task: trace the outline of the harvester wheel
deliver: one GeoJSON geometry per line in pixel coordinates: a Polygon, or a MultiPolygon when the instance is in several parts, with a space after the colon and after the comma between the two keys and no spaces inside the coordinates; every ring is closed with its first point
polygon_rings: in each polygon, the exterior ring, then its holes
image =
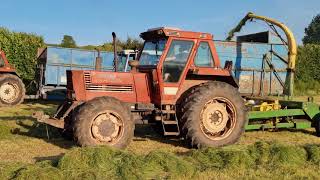
{"type": "Polygon", "coordinates": [[[25,94],[25,87],[23,83],[19,77],[15,75],[11,74],[1,74],[0,77],[0,106],[10,106],[17,105],[23,102],[25,94]]]}
{"type": "Polygon", "coordinates": [[[245,107],[244,102],[237,89],[226,83],[216,81],[205,84],[194,89],[190,95],[186,100],[182,108],[182,116],[180,120],[182,124],[182,131],[187,142],[193,147],[201,148],[202,147],[215,147],[227,145],[235,143],[240,137],[244,130],[244,128],[247,118],[246,108],[245,107]]]}
{"type": "Polygon", "coordinates": [[[134,123],[132,119],[131,113],[128,107],[118,100],[114,98],[110,97],[99,97],[94,99],[87,102],[80,107],[79,112],[75,115],[74,124],[74,135],[77,142],[80,146],[88,146],[105,145],[114,147],[119,148],[125,148],[129,144],[133,137],[134,133],[134,123]]]}

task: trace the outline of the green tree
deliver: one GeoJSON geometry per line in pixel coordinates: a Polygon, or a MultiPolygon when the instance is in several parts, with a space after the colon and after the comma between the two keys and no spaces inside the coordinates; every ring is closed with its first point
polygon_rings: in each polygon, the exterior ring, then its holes
{"type": "Polygon", "coordinates": [[[141,40],[129,37],[128,37],[126,41],[125,42],[121,42],[121,45],[123,49],[140,49],[142,47],[143,43],[141,40]]]}
{"type": "MultiPolygon", "coordinates": [[[[143,41],[139,39],[128,37],[127,40],[124,41],[117,39],[116,43],[117,47],[117,51],[125,50],[126,49],[130,49],[132,50],[137,49],[137,50],[141,49],[143,45],[143,41]]],[[[91,45],[81,46],[78,48],[89,50],[93,50],[98,49],[104,51],[108,51],[112,52],[113,50],[113,45],[112,41],[108,41],[101,45],[91,45]]]]}
{"type": "Polygon", "coordinates": [[[305,28],[305,35],[302,41],[303,41],[304,44],[320,44],[320,14],[319,14],[313,18],[311,22],[307,28],[305,28]]]}
{"type": "Polygon", "coordinates": [[[0,45],[1,49],[5,52],[9,62],[16,68],[18,74],[22,79],[27,87],[27,92],[28,90],[29,94],[32,89],[32,87],[28,85],[35,80],[35,75],[37,71],[36,67],[37,61],[37,56],[38,48],[42,48],[45,47],[44,41],[42,37],[35,34],[30,33],[18,32],[11,31],[5,28],[0,27],[0,45]]]}
{"type": "Polygon", "coordinates": [[[63,39],[60,45],[62,46],[60,47],[72,48],[76,48],[77,46],[75,41],[72,36],[68,35],[65,35],[64,34],[63,39]]]}

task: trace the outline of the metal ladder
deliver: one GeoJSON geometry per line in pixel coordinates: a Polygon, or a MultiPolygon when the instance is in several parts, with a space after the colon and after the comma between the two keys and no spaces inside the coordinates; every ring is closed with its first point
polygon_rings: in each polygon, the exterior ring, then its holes
{"type": "Polygon", "coordinates": [[[167,136],[176,136],[180,135],[180,129],[178,124],[178,120],[176,116],[176,112],[175,105],[168,104],[166,105],[162,105],[161,115],[161,119],[163,130],[164,135],[167,136]]]}

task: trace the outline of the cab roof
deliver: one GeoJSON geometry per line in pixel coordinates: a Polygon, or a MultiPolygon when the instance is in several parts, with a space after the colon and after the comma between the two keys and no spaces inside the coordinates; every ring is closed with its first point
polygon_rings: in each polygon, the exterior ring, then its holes
{"type": "Polygon", "coordinates": [[[188,31],[182,30],[178,28],[168,27],[160,27],[156,28],[148,29],[147,31],[140,34],[140,37],[144,39],[144,40],[161,38],[168,37],[179,37],[183,38],[200,39],[212,40],[213,38],[213,36],[209,33],[198,32],[188,31]]]}

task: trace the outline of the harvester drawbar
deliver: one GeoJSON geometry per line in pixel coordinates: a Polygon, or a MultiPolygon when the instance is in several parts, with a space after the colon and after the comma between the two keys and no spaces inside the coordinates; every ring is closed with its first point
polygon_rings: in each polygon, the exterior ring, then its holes
{"type": "MultiPolygon", "coordinates": [[[[319,135],[319,106],[312,102],[311,98],[306,102],[291,101],[293,93],[293,81],[297,48],[293,34],[285,25],[275,20],[249,13],[236,28],[231,31],[227,41],[213,41],[213,35],[209,33],[186,31],[176,28],[161,27],[147,30],[139,35],[144,41],[144,45],[136,60],[130,61],[131,72],[107,72],[96,70],[67,70],[67,93],[65,102],[59,106],[53,118],[40,112],[34,113],[34,117],[40,122],[62,129],[64,133],[72,135],[79,145],[84,146],[106,145],[118,148],[125,148],[130,142],[134,135],[135,121],[141,119],[157,125],[165,136],[181,136],[190,146],[195,148],[224,146],[235,143],[241,136],[244,130],[254,130],[272,128],[308,128],[313,126],[319,135]],[[246,20],[256,19],[264,21],[271,27],[272,34],[281,39],[280,43],[271,43],[272,37],[270,31],[238,37],[237,41],[230,41],[235,33],[240,31],[246,20]],[[282,38],[278,32],[279,28],[284,31],[286,39],[282,38]],[[272,98],[280,95],[282,99],[272,98]]],[[[117,38],[113,33],[114,47],[117,38]]],[[[117,58],[113,64],[117,65],[117,58]]]]}

